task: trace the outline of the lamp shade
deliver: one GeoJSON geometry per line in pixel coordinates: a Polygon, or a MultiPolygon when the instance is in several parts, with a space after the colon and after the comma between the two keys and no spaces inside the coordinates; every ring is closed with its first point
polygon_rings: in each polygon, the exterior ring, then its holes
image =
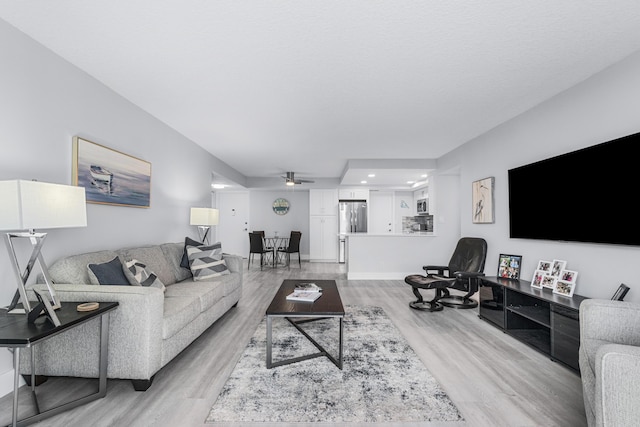
{"type": "Polygon", "coordinates": [[[213,225],[217,225],[219,220],[219,213],[218,209],[208,208],[191,208],[190,221],[190,225],[209,226],[213,225]]]}
{"type": "Polygon", "coordinates": [[[12,180],[8,181],[0,181],[0,230],[22,230],[39,229],[81,227],[87,226],[85,189],[81,187],[25,180],[12,180]]]}

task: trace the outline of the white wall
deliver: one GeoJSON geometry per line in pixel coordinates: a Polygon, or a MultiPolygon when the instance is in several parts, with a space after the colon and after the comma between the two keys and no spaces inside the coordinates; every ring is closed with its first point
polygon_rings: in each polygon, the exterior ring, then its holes
{"type": "MultiPolygon", "coordinates": [[[[206,206],[210,204],[210,187],[213,165],[219,165],[220,161],[193,143],[62,59],[0,20],[0,180],[15,179],[29,179],[65,184],[71,184],[72,136],[77,135],[150,162],[152,166],[151,208],[146,209],[87,204],[88,227],[79,229],[51,230],[42,251],[45,259],[49,263],[62,256],[87,251],[172,241],[183,241],[185,235],[197,236],[197,231],[188,225],[190,206],[206,206]]],[[[16,289],[7,251],[0,249],[0,305],[8,305],[16,289]]],[[[0,349],[0,396],[12,390],[12,355],[6,350],[0,349]]]]}
{"type": "MultiPolygon", "coordinates": [[[[567,268],[578,271],[576,293],[587,297],[609,299],[621,282],[627,284],[631,289],[625,300],[640,302],[640,281],[636,266],[640,258],[640,247],[530,240],[509,238],[507,178],[508,169],[634,133],[640,131],[640,52],[613,66],[531,110],[497,127],[438,160],[438,168],[446,169],[459,165],[461,173],[460,182],[461,234],[486,238],[490,247],[485,273],[496,275],[499,253],[523,254],[522,279],[530,280],[539,259],[560,259],[568,261],[567,268]],[[471,224],[471,182],[488,176],[495,176],[495,224],[471,224]]],[[[620,183],[630,188],[629,199],[621,202],[620,209],[632,209],[640,179],[636,183],[620,183]]],[[[554,198],[551,192],[548,196],[531,194],[532,209],[542,208],[542,204],[553,204],[554,198]]],[[[594,180],[609,168],[615,168],[616,164],[603,164],[601,170],[594,171],[594,180]]],[[[444,196],[438,187],[438,197],[441,202],[444,196]]],[[[592,213],[597,218],[597,210],[592,213]]]]}
{"type": "Polygon", "coordinates": [[[294,189],[284,189],[276,191],[261,191],[263,190],[250,191],[250,213],[249,220],[250,230],[264,230],[267,235],[272,235],[276,231],[282,236],[288,236],[291,230],[302,231],[302,236],[300,244],[300,254],[302,258],[309,258],[309,191],[294,189]],[[272,209],[273,202],[279,198],[283,198],[289,201],[290,209],[286,215],[276,215],[272,209]]]}

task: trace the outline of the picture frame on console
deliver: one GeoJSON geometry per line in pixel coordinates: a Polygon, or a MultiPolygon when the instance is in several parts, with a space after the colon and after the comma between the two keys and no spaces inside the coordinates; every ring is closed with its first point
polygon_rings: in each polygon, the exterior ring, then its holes
{"type": "Polygon", "coordinates": [[[545,271],[543,270],[535,270],[531,283],[531,287],[541,289],[543,288],[542,284],[543,278],[547,275],[545,271]]]}
{"type": "Polygon", "coordinates": [[[522,260],[522,255],[499,254],[498,272],[497,276],[502,278],[513,279],[519,279],[522,260]]]}
{"type": "Polygon", "coordinates": [[[553,262],[551,269],[550,274],[555,277],[560,277],[562,271],[565,269],[567,262],[563,260],[554,259],[553,262]]]}
{"type": "Polygon", "coordinates": [[[572,297],[574,293],[575,287],[575,283],[570,282],[562,280],[556,280],[554,288],[553,293],[568,297],[572,297]]]}

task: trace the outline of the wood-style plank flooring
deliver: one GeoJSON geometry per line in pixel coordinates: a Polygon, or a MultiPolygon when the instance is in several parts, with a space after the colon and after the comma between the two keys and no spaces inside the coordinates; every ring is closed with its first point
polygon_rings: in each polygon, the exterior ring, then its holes
{"type": "MultiPolygon", "coordinates": [[[[136,392],[128,380],[109,380],[106,397],[42,421],[37,426],[212,426],[204,423],[210,408],[264,314],[266,309],[282,280],[288,278],[317,279],[336,279],[344,304],[381,306],[461,411],[466,421],[455,425],[475,427],[492,426],[586,426],[580,376],[477,318],[477,310],[448,310],[432,313],[409,309],[408,304],[414,297],[409,286],[402,281],[346,281],[345,266],[339,264],[303,262],[301,270],[295,262],[289,271],[285,268],[259,270],[259,263],[252,263],[250,271],[245,270],[243,294],[238,306],[230,311],[205,332],[191,345],[157,374],[151,388],[145,392],[136,392]]],[[[92,387],[91,380],[55,378],[38,387],[42,407],[92,387]]],[[[10,394],[0,399],[0,424],[10,424],[12,398],[10,394]]],[[[451,426],[451,423],[376,423],[380,426],[451,426]]],[[[20,396],[21,409],[28,410],[30,405],[29,389],[22,387],[20,396]]],[[[262,427],[278,426],[285,427],[290,424],[255,423],[262,427]]],[[[317,427],[337,424],[313,423],[317,427]]],[[[303,427],[308,424],[296,423],[290,426],[303,427]]],[[[343,424],[354,427],[360,423],[343,424]]]]}

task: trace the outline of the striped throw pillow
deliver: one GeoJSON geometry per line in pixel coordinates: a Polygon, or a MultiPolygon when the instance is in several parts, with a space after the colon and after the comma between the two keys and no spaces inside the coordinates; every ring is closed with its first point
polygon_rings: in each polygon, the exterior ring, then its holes
{"type": "Polygon", "coordinates": [[[192,273],[194,281],[200,281],[224,275],[230,274],[225,262],[222,258],[222,252],[221,243],[217,242],[209,246],[205,245],[195,246],[188,245],[186,246],[190,269],[192,273]]]}
{"type": "Polygon", "coordinates": [[[126,277],[130,284],[136,286],[154,287],[165,291],[166,289],[163,283],[156,275],[141,262],[135,259],[133,259],[125,262],[123,270],[126,277]]]}

